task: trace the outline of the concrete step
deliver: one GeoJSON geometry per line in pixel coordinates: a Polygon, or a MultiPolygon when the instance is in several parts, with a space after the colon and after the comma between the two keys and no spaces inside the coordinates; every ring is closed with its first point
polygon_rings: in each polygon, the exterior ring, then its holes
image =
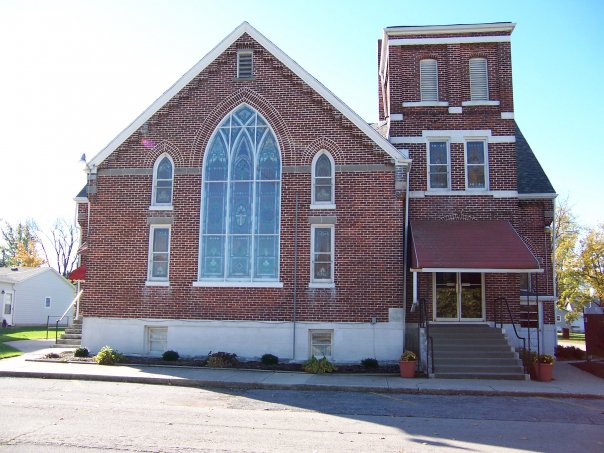
{"type": "Polygon", "coordinates": [[[464,352],[466,357],[474,356],[476,353],[489,352],[495,352],[502,353],[506,352],[510,353],[514,350],[508,345],[502,344],[496,345],[474,344],[458,344],[454,345],[452,344],[440,345],[434,344],[434,350],[435,354],[438,352],[445,355],[448,353],[460,352],[464,352]]]}
{"type": "Polygon", "coordinates": [[[430,331],[429,333],[431,337],[436,338],[458,338],[462,339],[489,338],[501,338],[502,332],[498,330],[492,329],[489,331],[482,332],[470,331],[464,331],[458,332],[446,331],[430,331]]]}
{"type": "Polygon", "coordinates": [[[60,339],[76,339],[81,341],[82,336],[80,332],[80,334],[76,334],[64,333],[65,334],[61,335],[60,339]]]}
{"type": "Polygon", "coordinates": [[[81,336],[82,330],[83,329],[66,328],[65,331],[65,333],[70,334],[80,334],[81,336]]]}
{"type": "MultiPolygon", "coordinates": [[[[488,358],[499,359],[517,359],[518,355],[512,351],[509,347],[506,351],[493,351],[489,350],[481,351],[472,351],[470,355],[466,350],[451,350],[446,352],[446,353],[441,350],[437,351],[442,353],[437,357],[448,359],[464,360],[465,359],[484,359],[488,358]]],[[[435,359],[437,358],[436,353],[437,352],[435,349],[435,359]]]]}
{"type": "Polygon", "coordinates": [[[469,365],[465,364],[447,365],[435,367],[437,373],[477,373],[482,374],[486,373],[501,374],[511,374],[518,373],[523,374],[524,370],[522,366],[518,365],[510,365],[512,366],[505,365],[501,366],[497,365],[496,366],[490,365],[469,365]]]}
{"type": "Polygon", "coordinates": [[[81,344],[81,339],[58,339],[56,344],[52,346],[55,347],[79,347],[81,344]]]}
{"type": "Polygon", "coordinates": [[[525,374],[511,373],[473,373],[457,372],[443,373],[437,372],[430,376],[437,378],[450,379],[482,379],[505,380],[528,380],[529,376],[525,374]]]}
{"type": "Polygon", "coordinates": [[[434,362],[437,369],[439,369],[444,366],[455,366],[461,363],[468,366],[518,366],[522,367],[522,361],[512,356],[495,358],[489,356],[480,358],[472,357],[452,358],[448,357],[443,357],[435,358],[434,362]]]}

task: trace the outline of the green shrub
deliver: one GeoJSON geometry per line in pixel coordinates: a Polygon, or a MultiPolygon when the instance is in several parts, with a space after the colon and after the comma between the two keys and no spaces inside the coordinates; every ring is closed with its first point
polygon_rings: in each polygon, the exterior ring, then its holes
{"type": "Polygon", "coordinates": [[[73,357],[87,357],[89,356],[89,352],[87,348],[83,347],[80,347],[76,348],[73,355],[75,356],[73,357]]]}
{"type": "Polygon", "coordinates": [[[555,353],[556,358],[560,360],[567,359],[572,359],[581,360],[585,359],[585,352],[581,349],[574,346],[567,346],[557,345],[555,353]]]}
{"type": "Polygon", "coordinates": [[[336,370],[336,367],[324,357],[318,360],[315,356],[311,356],[313,357],[303,364],[303,368],[305,372],[316,374],[330,373],[336,370]]]}
{"type": "Polygon", "coordinates": [[[375,369],[379,367],[379,363],[378,363],[377,359],[371,358],[366,358],[361,361],[361,365],[366,368],[369,369],[375,369]]]}
{"type": "Polygon", "coordinates": [[[238,364],[237,355],[233,353],[219,352],[214,353],[210,353],[207,360],[207,366],[214,368],[233,368],[238,364]]]}
{"type": "Polygon", "coordinates": [[[168,350],[163,353],[162,357],[164,361],[177,361],[179,360],[179,356],[178,352],[172,350],[168,350]]]}
{"type": "Polygon", "coordinates": [[[95,361],[100,365],[112,365],[116,363],[123,362],[124,358],[122,354],[108,346],[104,346],[95,357],[95,361]]]}
{"type": "Polygon", "coordinates": [[[519,351],[519,356],[522,361],[524,366],[528,368],[529,368],[534,365],[537,361],[537,354],[536,352],[521,348],[519,351]]]}
{"type": "Polygon", "coordinates": [[[266,365],[274,365],[278,364],[279,360],[280,359],[276,356],[271,354],[264,354],[261,358],[261,362],[266,365]]]}

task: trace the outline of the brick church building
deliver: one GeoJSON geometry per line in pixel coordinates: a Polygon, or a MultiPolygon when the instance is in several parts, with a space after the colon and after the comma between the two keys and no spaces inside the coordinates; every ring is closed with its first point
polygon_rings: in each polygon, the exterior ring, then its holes
{"type": "MultiPolygon", "coordinates": [[[[556,193],[514,120],[510,38],[514,23],[386,28],[378,44],[379,124],[369,124],[252,26],[243,22],[87,164],[87,185],[76,199],[82,236],[81,269],[86,272],[79,312],[83,317],[83,345],[94,351],[107,344],[129,354],[159,354],[168,349],[193,357],[220,350],[255,359],[268,352],[285,360],[304,361],[312,355],[323,355],[338,363],[356,362],[369,357],[395,362],[405,348],[417,350],[429,372],[444,375],[451,335],[457,335],[461,345],[468,335],[499,335],[508,348],[523,346],[551,353],[555,343],[551,231],[556,193]]],[[[512,372],[501,365],[500,374],[512,372]]]]}

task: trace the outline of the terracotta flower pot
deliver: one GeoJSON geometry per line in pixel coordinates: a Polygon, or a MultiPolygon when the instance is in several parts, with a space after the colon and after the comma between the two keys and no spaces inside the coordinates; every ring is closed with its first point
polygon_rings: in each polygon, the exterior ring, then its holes
{"type": "Polygon", "coordinates": [[[536,370],[537,380],[546,382],[552,380],[553,373],[553,369],[554,365],[552,364],[538,363],[536,365],[536,370]]]}
{"type": "Polygon", "coordinates": [[[417,361],[399,361],[400,375],[403,378],[411,378],[415,377],[416,365],[417,361]]]}

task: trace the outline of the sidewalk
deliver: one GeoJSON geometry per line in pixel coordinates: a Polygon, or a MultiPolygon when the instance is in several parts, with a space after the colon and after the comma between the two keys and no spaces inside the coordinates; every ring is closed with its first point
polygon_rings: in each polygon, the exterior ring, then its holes
{"type": "Polygon", "coordinates": [[[0,377],[21,377],[107,381],[196,387],[247,388],[307,390],[363,391],[401,393],[524,396],[599,398],[604,399],[604,381],[565,362],[556,362],[553,382],[489,380],[417,379],[404,379],[394,375],[364,374],[335,374],[315,375],[306,373],[232,369],[214,369],[194,367],[166,366],[100,366],[95,364],[39,362],[35,360],[50,352],[60,352],[62,349],[51,348],[52,340],[26,341],[9,342],[10,345],[27,352],[19,357],[0,360],[0,377]]]}

